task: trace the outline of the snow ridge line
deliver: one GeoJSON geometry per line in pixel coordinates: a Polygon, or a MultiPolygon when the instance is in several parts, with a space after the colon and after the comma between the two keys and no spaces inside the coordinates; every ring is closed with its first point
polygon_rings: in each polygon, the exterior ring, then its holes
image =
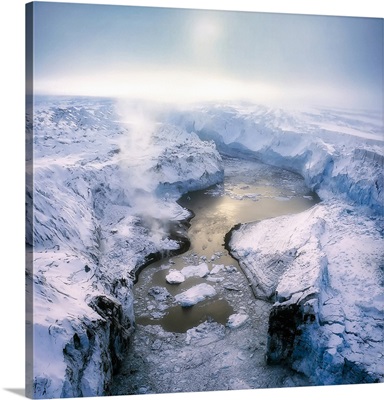
{"type": "MultiPolygon", "coordinates": [[[[267,358],[271,363],[284,362],[311,378],[315,384],[332,384],[378,382],[384,381],[382,318],[382,256],[383,232],[381,228],[384,208],[383,136],[366,134],[372,127],[360,133],[351,125],[354,137],[345,133],[348,122],[341,113],[335,120],[341,123],[337,126],[330,126],[324,119],[325,129],[316,118],[306,122],[302,118],[296,126],[282,127],[273,110],[258,112],[256,107],[246,111],[232,106],[220,106],[200,108],[174,117],[181,125],[197,133],[202,139],[214,139],[221,152],[235,156],[256,157],[269,164],[291,170],[303,176],[308,186],[318,193],[323,202],[308,212],[235,227],[227,234],[225,243],[232,256],[237,259],[250,282],[256,296],[275,301],[271,315],[267,358]],[[265,224],[269,224],[267,231],[276,232],[273,244],[265,244],[265,224]],[[311,284],[301,285],[308,279],[308,271],[312,274],[311,284]],[[305,225],[314,229],[306,232],[305,225]],[[310,245],[308,238],[317,241],[310,245]],[[369,343],[369,352],[363,345],[369,343]],[[327,301],[333,297],[332,305],[327,301]],[[285,257],[292,252],[295,256],[285,257]]],[[[382,122],[375,128],[375,132],[382,132],[382,122]]],[[[365,124],[356,124],[361,130],[365,124]]]]}
{"type": "Polygon", "coordinates": [[[315,110],[311,113],[276,109],[259,106],[230,106],[224,105],[199,107],[195,109],[171,114],[169,119],[190,132],[195,132],[204,140],[214,140],[218,148],[221,152],[239,156],[255,157],[268,164],[290,170],[303,176],[308,186],[319,194],[322,200],[337,198],[367,207],[376,214],[383,215],[384,201],[384,177],[383,173],[384,159],[382,147],[384,137],[376,134],[377,140],[365,137],[368,131],[382,132],[382,121],[378,120],[375,128],[358,120],[358,113],[354,120],[340,112],[329,113],[322,110],[315,110]],[[348,130],[356,130],[352,123],[359,127],[361,137],[347,134],[348,130]],[[284,122],[288,116],[294,123],[288,125],[284,122]],[[335,123],[338,118],[340,123],[335,123]]]}
{"type": "Polygon", "coordinates": [[[27,164],[27,173],[34,177],[27,182],[27,243],[33,245],[33,263],[29,271],[30,283],[27,287],[33,300],[32,332],[34,340],[30,342],[33,356],[32,376],[27,376],[27,392],[31,397],[42,398],[97,396],[108,394],[113,372],[117,368],[126,350],[134,325],[132,287],[135,273],[153,258],[184,249],[189,245],[185,232],[190,214],[176,203],[177,198],[191,187],[200,188],[217,183],[223,176],[220,157],[212,144],[201,142],[198,138],[170,125],[149,125],[128,127],[119,123],[120,117],[116,115],[114,102],[106,99],[61,99],[37,100],[33,112],[33,127],[29,124],[26,133],[28,143],[33,144],[34,159],[27,164]],[[170,187],[163,197],[155,194],[159,182],[168,182],[170,187]],[[130,153],[132,135],[145,141],[137,143],[136,153],[130,153]],[[144,153],[151,141],[155,151],[148,154],[144,153]]]}

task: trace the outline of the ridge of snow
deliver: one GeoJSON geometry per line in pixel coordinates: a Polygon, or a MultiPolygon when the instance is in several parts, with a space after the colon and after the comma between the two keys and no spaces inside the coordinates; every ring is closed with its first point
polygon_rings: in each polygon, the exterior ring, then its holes
{"type": "Polygon", "coordinates": [[[384,147],[383,114],[366,111],[313,109],[299,111],[276,109],[264,106],[219,104],[202,106],[170,114],[169,119],[191,132],[195,132],[204,140],[214,140],[221,153],[243,157],[256,157],[268,164],[292,170],[303,176],[307,185],[318,193],[323,202],[312,210],[295,216],[288,216],[243,226],[232,232],[231,252],[239,261],[252,286],[257,297],[276,300],[270,321],[269,360],[288,361],[294,368],[307,374],[318,384],[351,383],[382,381],[384,375],[382,359],[383,339],[382,325],[383,291],[382,265],[383,251],[382,221],[384,210],[384,147]],[[301,332],[300,337],[284,337],[284,329],[291,332],[296,329],[301,332]],[[283,326],[287,320],[295,321],[296,326],[283,326]]]}
{"type": "Polygon", "coordinates": [[[257,157],[267,164],[292,170],[303,176],[308,186],[319,194],[323,200],[337,198],[369,207],[376,213],[383,213],[384,199],[384,152],[383,148],[384,136],[382,115],[367,111],[356,112],[344,110],[310,109],[301,111],[276,109],[255,105],[229,105],[221,104],[216,106],[202,106],[192,109],[171,113],[168,119],[190,131],[198,134],[204,140],[214,140],[219,150],[224,153],[257,157]]]}
{"type": "MultiPolygon", "coordinates": [[[[212,143],[203,142],[196,136],[190,135],[179,128],[164,124],[124,124],[114,102],[107,99],[86,99],[44,98],[35,100],[33,115],[27,116],[26,140],[33,150],[33,157],[27,166],[27,228],[26,241],[34,259],[28,273],[33,299],[33,380],[31,393],[40,398],[89,396],[99,396],[107,393],[114,368],[122,358],[134,326],[132,287],[135,272],[147,259],[148,255],[180,249],[181,243],[170,237],[169,224],[178,222],[190,217],[189,212],[176,203],[177,198],[191,187],[199,188],[221,181],[223,174],[220,157],[212,143]]],[[[125,113],[136,113],[128,108],[125,113]]]]}
{"type": "Polygon", "coordinates": [[[28,290],[33,290],[34,370],[34,395],[41,398],[103,395],[107,392],[114,365],[118,365],[134,326],[132,288],[135,272],[154,254],[177,250],[181,244],[169,235],[169,225],[190,218],[190,213],[175,202],[182,193],[207,187],[224,179],[220,153],[256,157],[269,164],[293,170],[301,174],[309,187],[317,192],[325,202],[304,213],[242,227],[233,234],[231,245],[259,296],[276,299],[272,317],[298,306],[297,313],[307,319],[297,324],[304,334],[293,339],[291,363],[294,368],[313,376],[320,383],[329,383],[382,380],[382,347],[382,260],[382,220],[384,197],[383,161],[384,157],[382,116],[366,112],[351,112],[344,110],[307,110],[298,112],[251,105],[223,105],[198,107],[192,110],[171,112],[159,122],[151,120],[150,114],[138,115],[135,109],[120,110],[112,100],[83,98],[42,98],[35,101],[32,115],[27,115],[26,142],[33,150],[33,159],[27,160],[27,253],[33,251],[33,270],[27,271],[28,290]],[[263,240],[256,239],[262,231],[263,240]]]}
{"type": "Polygon", "coordinates": [[[257,296],[275,300],[273,315],[277,317],[278,313],[284,313],[292,307],[298,307],[296,315],[298,319],[296,330],[302,332],[291,338],[292,352],[290,356],[283,356],[286,350],[280,342],[281,338],[270,328],[269,357],[274,361],[286,357],[295,369],[304,373],[318,384],[333,384],[384,381],[384,365],[382,361],[384,342],[382,323],[384,293],[383,289],[382,262],[383,253],[382,218],[364,215],[342,202],[325,202],[299,214],[281,217],[243,225],[233,232],[230,244],[233,255],[238,258],[257,296]]]}

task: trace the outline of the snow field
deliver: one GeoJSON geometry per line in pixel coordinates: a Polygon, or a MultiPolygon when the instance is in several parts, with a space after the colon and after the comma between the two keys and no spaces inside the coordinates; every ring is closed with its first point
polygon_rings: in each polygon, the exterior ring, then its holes
{"type": "MultiPolygon", "coordinates": [[[[294,352],[287,358],[294,368],[312,378],[316,384],[333,384],[383,381],[384,373],[381,357],[383,342],[382,311],[383,303],[383,281],[381,265],[383,254],[383,239],[380,230],[381,218],[367,216],[345,204],[338,202],[324,202],[300,214],[266,220],[259,223],[244,225],[233,232],[230,245],[233,253],[250,279],[256,295],[274,300],[275,313],[297,305],[301,316],[296,329],[303,332],[292,337],[294,352]]],[[[271,341],[270,351],[275,352],[276,344],[271,341]]]]}
{"type": "Polygon", "coordinates": [[[377,115],[336,110],[274,110],[262,106],[228,105],[204,106],[183,112],[170,112],[160,123],[151,119],[150,112],[139,119],[127,108],[124,116],[116,112],[116,103],[107,99],[36,99],[33,116],[29,116],[26,141],[33,144],[33,158],[26,170],[33,180],[27,180],[27,244],[33,247],[33,270],[27,271],[33,282],[34,314],[34,395],[41,398],[103,395],[109,390],[114,366],[120,363],[134,323],[132,288],[135,273],[154,255],[161,256],[162,252],[176,251],[182,244],[168,232],[170,222],[179,223],[191,215],[175,202],[181,193],[210,186],[223,179],[222,159],[216,149],[234,155],[258,157],[267,163],[292,170],[301,174],[310,188],[316,191],[325,202],[299,215],[282,217],[243,227],[233,233],[232,248],[258,296],[275,300],[273,316],[294,306],[305,321],[300,320],[296,327],[304,333],[294,336],[290,361],[295,369],[314,376],[317,383],[369,382],[383,379],[382,347],[383,293],[382,261],[383,161],[382,119],[377,115]]]}
{"type": "Polygon", "coordinates": [[[38,100],[34,107],[33,124],[27,131],[27,140],[33,143],[33,161],[27,168],[33,175],[33,180],[27,188],[28,208],[27,244],[33,245],[32,285],[34,306],[33,315],[34,348],[33,383],[34,395],[41,398],[60,397],[95,396],[105,394],[111,382],[113,370],[123,357],[134,324],[132,289],[135,271],[146,262],[148,255],[179,249],[180,245],[177,240],[170,238],[169,221],[176,223],[190,217],[189,213],[174,202],[179,195],[190,188],[217,182],[222,174],[220,157],[211,143],[205,143],[175,127],[151,125],[151,131],[146,133],[147,143],[153,143],[152,151],[132,153],[126,142],[130,135],[137,137],[138,126],[127,126],[121,123],[113,101],[102,99],[57,99],[53,101],[38,100]],[[156,190],[160,190],[164,196],[155,195],[156,190]]]}

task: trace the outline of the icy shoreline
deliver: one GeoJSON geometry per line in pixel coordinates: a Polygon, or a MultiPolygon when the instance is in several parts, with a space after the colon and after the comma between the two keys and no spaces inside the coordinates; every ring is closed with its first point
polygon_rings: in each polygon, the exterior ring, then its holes
{"type": "Polygon", "coordinates": [[[257,106],[213,106],[168,114],[168,123],[151,123],[145,114],[140,120],[135,109],[125,119],[116,113],[113,100],[69,99],[44,101],[34,105],[33,130],[27,130],[27,140],[34,144],[33,168],[26,171],[34,176],[33,187],[27,187],[27,200],[34,213],[27,215],[27,243],[34,246],[33,271],[27,271],[27,280],[33,282],[34,312],[34,371],[31,393],[39,398],[90,396],[102,395],[108,392],[114,367],[118,367],[134,329],[132,286],[136,272],[152,258],[164,253],[178,251],[186,244],[184,221],[191,215],[175,202],[181,193],[209,186],[220,181],[223,175],[219,153],[255,156],[270,164],[289,169],[301,174],[310,188],[318,192],[325,202],[304,213],[243,226],[233,233],[230,245],[260,296],[276,300],[270,319],[269,362],[286,362],[299,371],[314,377],[318,384],[382,381],[384,364],[377,354],[383,347],[382,329],[383,281],[380,259],[383,234],[380,230],[383,206],[383,166],[382,127],[378,118],[368,119],[341,112],[337,117],[330,112],[290,113],[257,106]],[[284,326],[286,311],[294,311],[295,326],[284,326]],[[257,241],[271,232],[273,236],[270,241],[257,241]],[[364,283],[358,275],[363,270],[364,283]]]}
{"type": "Polygon", "coordinates": [[[319,195],[322,200],[335,198],[367,207],[374,213],[383,214],[384,194],[383,164],[384,160],[382,115],[374,112],[350,112],[346,110],[312,109],[302,111],[273,108],[257,105],[256,104],[204,106],[171,114],[169,120],[191,132],[195,132],[204,140],[214,140],[220,152],[224,154],[228,153],[236,156],[255,157],[269,165],[273,165],[299,173],[305,180],[308,187],[319,195]]]}
{"type": "Polygon", "coordinates": [[[275,302],[270,316],[269,339],[267,357],[270,363],[286,363],[311,378],[315,384],[331,384],[376,382],[384,380],[383,350],[384,346],[382,309],[384,300],[382,259],[383,235],[382,229],[384,200],[382,129],[379,119],[376,125],[365,124],[349,115],[329,113],[332,123],[326,120],[327,113],[292,113],[260,107],[253,110],[246,110],[234,107],[219,106],[182,115],[178,120],[184,127],[197,131],[202,138],[214,138],[222,152],[257,157],[270,164],[296,171],[304,177],[309,187],[319,194],[324,202],[303,213],[235,227],[226,238],[227,246],[246,274],[257,297],[275,302]],[[353,130],[353,137],[345,135],[348,130],[353,130]]]}
{"type": "Polygon", "coordinates": [[[177,198],[192,187],[196,189],[217,183],[222,177],[221,159],[212,143],[201,142],[197,137],[169,125],[148,125],[146,121],[134,121],[128,125],[120,124],[113,101],[88,99],[60,100],[36,103],[33,118],[33,130],[27,130],[27,140],[33,143],[33,166],[31,159],[27,173],[33,174],[33,186],[27,187],[27,244],[33,245],[33,269],[27,271],[27,290],[33,291],[33,315],[29,319],[33,324],[33,382],[27,382],[27,392],[38,398],[91,396],[103,395],[108,392],[114,370],[119,367],[134,329],[132,286],[137,272],[146,264],[162,254],[171,254],[188,246],[185,230],[190,213],[176,203],[177,198]],[[160,189],[162,195],[154,194],[160,189]]]}
{"type": "Polygon", "coordinates": [[[233,231],[229,243],[234,257],[238,259],[252,285],[257,296],[274,301],[269,323],[269,334],[267,356],[269,364],[288,363],[296,370],[305,374],[316,384],[334,384],[382,382],[384,377],[383,352],[383,272],[381,267],[382,255],[382,219],[359,214],[359,210],[353,209],[346,205],[326,202],[315,206],[311,209],[300,214],[267,220],[258,223],[244,225],[233,231]]]}

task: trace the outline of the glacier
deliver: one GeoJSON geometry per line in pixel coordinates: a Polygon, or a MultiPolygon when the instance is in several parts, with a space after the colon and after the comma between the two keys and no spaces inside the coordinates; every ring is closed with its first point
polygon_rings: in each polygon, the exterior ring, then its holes
{"type": "Polygon", "coordinates": [[[181,251],[189,243],[186,234],[190,212],[179,206],[175,201],[184,192],[212,185],[222,180],[223,173],[220,156],[212,142],[205,142],[177,127],[137,120],[137,110],[131,110],[132,121],[128,121],[116,113],[117,106],[114,101],[102,99],[43,99],[36,99],[32,115],[28,115],[26,138],[33,148],[32,158],[27,161],[27,198],[26,235],[27,251],[32,259],[31,268],[27,269],[27,297],[33,300],[32,316],[26,319],[33,323],[33,381],[27,391],[37,398],[95,396],[107,393],[112,376],[127,348],[134,326],[132,285],[140,268],[165,254],[181,251]]]}
{"type": "Polygon", "coordinates": [[[285,363],[308,376],[314,384],[331,384],[381,382],[384,376],[383,347],[384,264],[383,225],[384,196],[383,185],[383,127],[381,114],[373,112],[353,112],[346,110],[283,110],[261,106],[217,105],[213,107],[200,107],[192,112],[185,112],[169,117],[187,130],[197,132],[201,138],[215,140],[221,153],[247,157],[256,157],[266,163],[291,170],[303,176],[308,187],[317,192],[323,202],[305,212],[235,227],[227,238],[230,253],[237,259],[251,284],[256,297],[272,301],[274,305],[270,316],[267,361],[272,364],[285,363]]]}
{"type": "Polygon", "coordinates": [[[208,187],[223,180],[223,168],[220,154],[257,158],[268,164],[291,170],[303,176],[308,187],[317,192],[322,202],[306,212],[237,226],[228,235],[227,244],[247,276],[256,296],[274,302],[270,317],[267,360],[271,363],[285,363],[312,378],[316,384],[358,383],[384,381],[383,349],[383,159],[383,129],[381,113],[361,111],[318,109],[296,110],[273,108],[251,104],[210,104],[165,110],[154,115],[150,107],[101,98],[43,98],[34,99],[33,114],[27,116],[26,140],[33,149],[32,159],[27,160],[26,227],[27,252],[33,259],[32,268],[27,270],[27,290],[32,290],[33,310],[33,379],[29,393],[39,398],[93,396],[108,394],[114,370],[118,369],[135,329],[132,286],[142,268],[165,255],[180,252],[188,246],[187,228],[191,213],[177,204],[182,193],[208,187]]]}
{"type": "Polygon", "coordinates": [[[224,154],[229,154],[256,157],[265,163],[293,171],[303,176],[308,187],[317,192],[322,199],[337,197],[361,205],[369,207],[374,213],[381,213],[384,201],[383,182],[383,124],[381,112],[319,109],[302,110],[273,108],[265,106],[244,104],[238,105],[219,104],[214,106],[202,106],[186,111],[181,110],[169,115],[169,120],[191,132],[195,132],[204,140],[214,140],[219,151],[224,154]]]}

